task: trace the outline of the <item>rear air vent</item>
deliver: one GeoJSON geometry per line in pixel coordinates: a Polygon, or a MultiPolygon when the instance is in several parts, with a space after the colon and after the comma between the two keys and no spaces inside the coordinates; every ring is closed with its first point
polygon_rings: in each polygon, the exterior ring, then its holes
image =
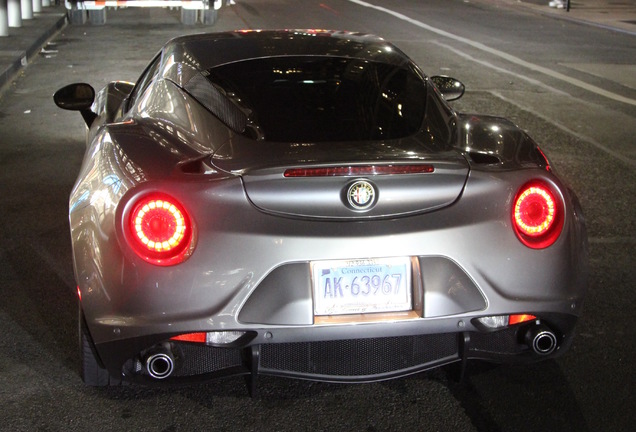
{"type": "Polygon", "coordinates": [[[502,161],[497,157],[497,156],[485,153],[473,152],[469,152],[468,154],[470,158],[474,163],[487,165],[498,164],[502,161]]]}

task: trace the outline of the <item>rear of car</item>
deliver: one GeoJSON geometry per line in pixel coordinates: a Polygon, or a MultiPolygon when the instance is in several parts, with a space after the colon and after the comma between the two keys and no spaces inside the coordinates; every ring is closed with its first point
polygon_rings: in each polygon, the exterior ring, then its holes
{"type": "Polygon", "coordinates": [[[545,156],[527,135],[501,118],[457,114],[448,106],[431,80],[391,44],[365,35],[289,32],[221,34],[212,41],[192,36],[171,41],[140,79],[120,117],[95,129],[86,164],[71,198],[71,226],[77,279],[81,295],[83,335],[98,366],[117,379],[148,382],[184,381],[221,376],[268,374],[329,381],[368,381],[396,377],[471,358],[499,361],[531,361],[555,356],[569,346],[585,290],[585,230],[577,200],[554,174],[545,156]]]}

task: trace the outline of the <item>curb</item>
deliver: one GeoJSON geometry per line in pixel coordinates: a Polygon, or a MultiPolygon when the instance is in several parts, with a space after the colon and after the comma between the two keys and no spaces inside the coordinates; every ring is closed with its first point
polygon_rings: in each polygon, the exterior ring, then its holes
{"type": "Polygon", "coordinates": [[[67,18],[66,14],[62,14],[50,27],[40,34],[26,50],[17,50],[11,53],[14,58],[10,61],[8,66],[5,66],[4,70],[0,71],[0,95],[8,84],[16,77],[23,68],[27,66],[30,60],[39,52],[41,48],[46,42],[49,39],[67,24],[67,18]]]}

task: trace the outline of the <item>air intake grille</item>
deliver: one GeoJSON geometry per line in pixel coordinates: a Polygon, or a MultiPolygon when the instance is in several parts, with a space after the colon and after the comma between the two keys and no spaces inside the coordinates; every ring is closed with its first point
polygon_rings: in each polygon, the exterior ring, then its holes
{"type": "Polygon", "coordinates": [[[284,374],[288,373],[309,376],[330,376],[336,378],[375,376],[386,375],[408,369],[424,368],[428,364],[437,363],[443,359],[453,360],[457,358],[458,347],[456,334],[440,334],[396,337],[310,342],[271,344],[261,345],[260,371],[284,374]]]}

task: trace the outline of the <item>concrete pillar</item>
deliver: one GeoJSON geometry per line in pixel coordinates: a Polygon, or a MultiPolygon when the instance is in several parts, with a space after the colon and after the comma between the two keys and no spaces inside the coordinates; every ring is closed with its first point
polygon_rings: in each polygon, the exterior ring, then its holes
{"type": "Polygon", "coordinates": [[[33,9],[32,0],[21,0],[21,9],[22,19],[24,20],[33,19],[33,9]]]}
{"type": "Polygon", "coordinates": [[[32,9],[33,13],[40,13],[42,10],[42,0],[32,0],[32,9]]]}
{"type": "Polygon", "coordinates": [[[9,27],[21,27],[22,25],[20,0],[8,0],[8,21],[9,27]]]}
{"type": "Polygon", "coordinates": [[[8,36],[9,34],[8,15],[7,0],[0,0],[0,37],[4,36],[8,36]]]}

